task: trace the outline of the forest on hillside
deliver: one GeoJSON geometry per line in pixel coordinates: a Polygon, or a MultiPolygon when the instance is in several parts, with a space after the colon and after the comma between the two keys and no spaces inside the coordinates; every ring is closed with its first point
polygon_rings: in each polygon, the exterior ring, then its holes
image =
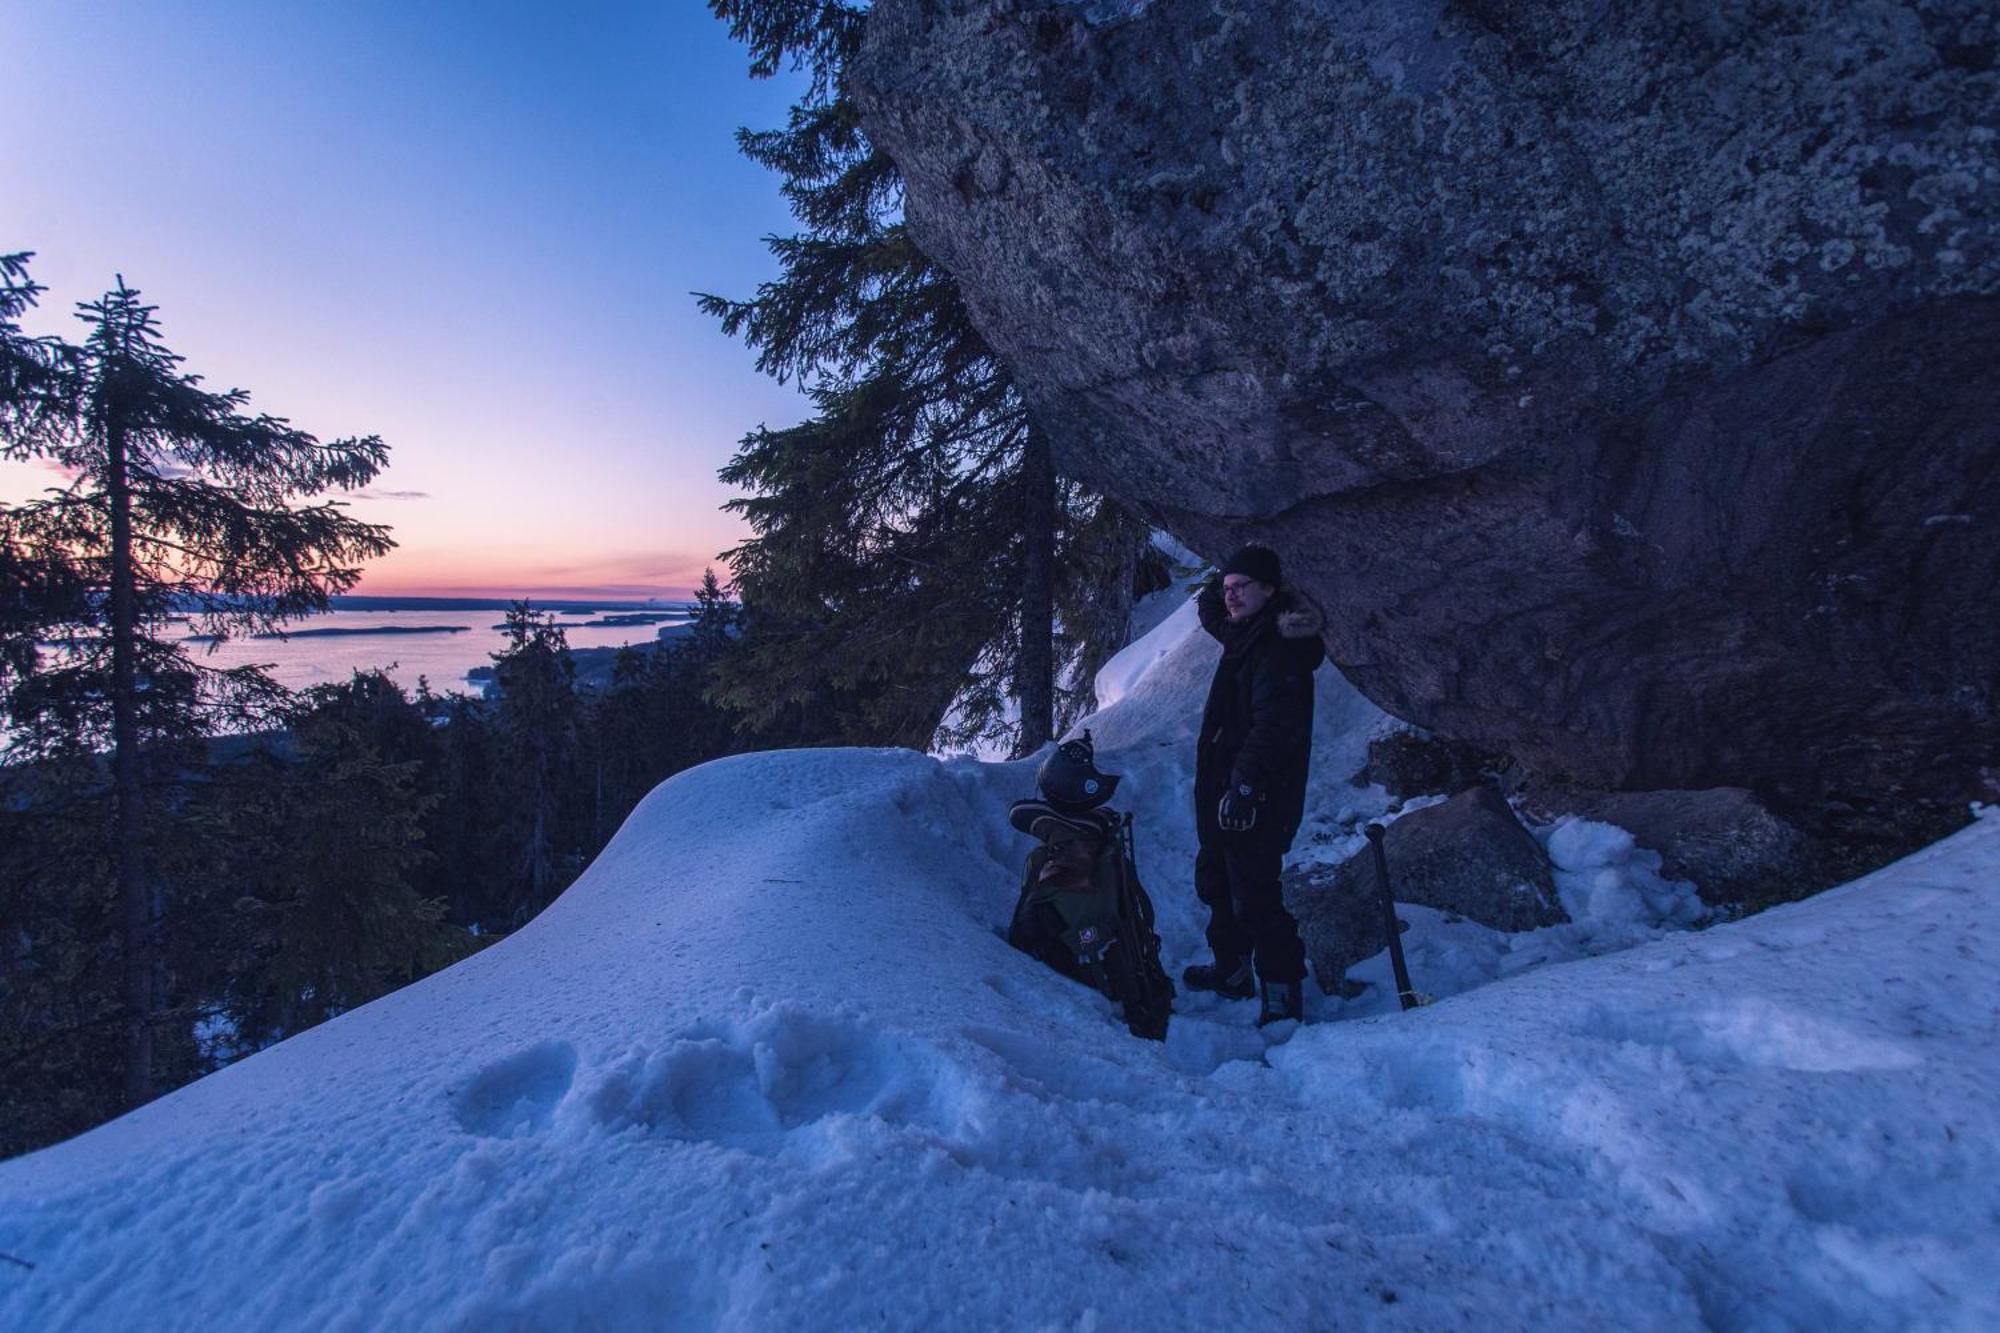
{"type": "Polygon", "coordinates": [[[24,322],[43,297],[26,250],[0,256],[0,453],[61,477],[39,499],[0,507],[0,1096],[0,1155],[54,1142],[460,959],[534,918],[588,864],[650,787],[686,767],[743,749],[848,744],[1033,752],[1090,709],[1095,670],[1124,643],[1132,600],[1166,582],[1148,527],[1089,486],[1061,475],[1003,365],[975,330],[952,280],[917,249],[902,222],[897,169],[858,129],[841,73],[858,48],[862,10],[846,5],[793,9],[720,0],[712,8],[749,50],[754,77],[797,66],[810,77],[787,126],[742,131],[741,150],[779,176],[801,230],[770,242],[780,275],[746,297],[704,296],[701,305],[774,376],[801,389],[810,410],[797,425],[750,430],[721,474],[750,533],[700,589],[692,634],[619,654],[607,684],[580,685],[561,627],[525,602],[514,607],[486,696],[404,689],[379,671],[292,693],[255,667],[214,668],[170,630],[190,621],[206,640],[283,632],[349,590],[395,541],[388,528],[355,520],[341,501],[388,467],[390,446],[374,435],[324,441],[253,405],[245,390],[211,391],[166,343],[157,311],[123,280],[78,309],[80,340],[28,333],[24,322]]]}

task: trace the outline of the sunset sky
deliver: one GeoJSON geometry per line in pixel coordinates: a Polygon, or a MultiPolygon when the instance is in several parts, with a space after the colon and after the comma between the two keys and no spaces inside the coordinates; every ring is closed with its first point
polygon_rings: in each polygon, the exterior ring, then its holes
{"type": "MultiPolygon", "coordinates": [[[[695,310],[693,290],[745,296],[776,271],[761,238],[793,228],[772,176],[736,154],[733,130],[781,125],[795,85],[747,78],[745,53],[697,0],[588,0],[572,4],[359,0],[0,0],[0,41],[11,53],[0,86],[0,250],[35,250],[31,275],[49,289],[31,328],[78,335],[71,308],[124,278],[159,308],[166,341],[212,386],[250,389],[253,403],[323,437],[377,433],[391,446],[391,466],[353,511],[393,526],[401,549],[371,566],[358,592],[679,597],[742,531],[714,474],[747,428],[798,420],[803,400],[754,372],[751,353],[695,310]]],[[[55,479],[22,464],[0,464],[0,501],[19,501],[55,479]]]]}

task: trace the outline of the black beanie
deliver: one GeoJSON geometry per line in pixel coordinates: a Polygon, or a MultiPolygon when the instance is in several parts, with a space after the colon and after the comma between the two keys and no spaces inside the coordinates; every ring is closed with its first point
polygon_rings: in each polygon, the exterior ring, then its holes
{"type": "Polygon", "coordinates": [[[1254,543],[1243,546],[1231,555],[1220,571],[1223,576],[1241,575],[1275,587],[1282,583],[1279,556],[1268,547],[1254,543]]]}

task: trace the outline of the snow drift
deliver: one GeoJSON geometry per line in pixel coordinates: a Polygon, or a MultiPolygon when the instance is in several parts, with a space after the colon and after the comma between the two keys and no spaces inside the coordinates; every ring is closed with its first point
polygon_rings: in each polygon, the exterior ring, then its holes
{"type": "MultiPolygon", "coordinates": [[[[1027,846],[1003,820],[1032,768],[851,749],[747,755],[684,773],[655,790],[581,880],[529,928],[457,967],[273,1048],[71,1142],[0,1167],[0,1328],[65,1328],[1514,1327],[1991,1327],[2000,1322],[1995,1144],[1998,819],[1813,901],[1699,932],[1668,930],[1686,900],[1626,872],[1614,830],[1563,833],[1566,891],[1598,906],[1572,926],[1511,939],[1412,911],[1419,987],[1502,979],[1403,1016],[1376,994],[1347,1005],[1313,995],[1307,1025],[1256,1032],[1248,1005],[1184,996],[1165,1047],[1129,1038],[1105,1001],[1008,949],[1000,937],[1027,846]]],[[[1141,870],[1160,906],[1170,956],[1198,947],[1184,815],[1192,727],[1213,648],[1179,616],[1107,668],[1109,707],[1090,725],[1141,812],[1141,870]]],[[[1378,717],[1326,672],[1310,854],[1338,855],[1382,797],[1341,782],[1378,717]]]]}

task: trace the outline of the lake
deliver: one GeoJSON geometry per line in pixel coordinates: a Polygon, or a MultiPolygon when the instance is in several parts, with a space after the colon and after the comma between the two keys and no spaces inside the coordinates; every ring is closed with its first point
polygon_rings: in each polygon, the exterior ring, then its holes
{"type": "MultiPolygon", "coordinates": [[[[504,607],[467,607],[430,602],[336,610],[290,623],[286,640],[233,638],[218,645],[195,640],[184,645],[197,662],[212,666],[264,665],[278,683],[292,689],[346,680],[353,671],[384,670],[403,687],[413,690],[420,675],[427,678],[434,692],[477,691],[466,682],[467,671],[491,664],[491,655],[504,647],[504,607]]],[[[555,617],[572,649],[607,648],[654,643],[662,629],[687,623],[686,608],[676,605],[562,603],[555,617]],[[604,624],[606,618],[661,617],[653,623],[604,624]]]]}

